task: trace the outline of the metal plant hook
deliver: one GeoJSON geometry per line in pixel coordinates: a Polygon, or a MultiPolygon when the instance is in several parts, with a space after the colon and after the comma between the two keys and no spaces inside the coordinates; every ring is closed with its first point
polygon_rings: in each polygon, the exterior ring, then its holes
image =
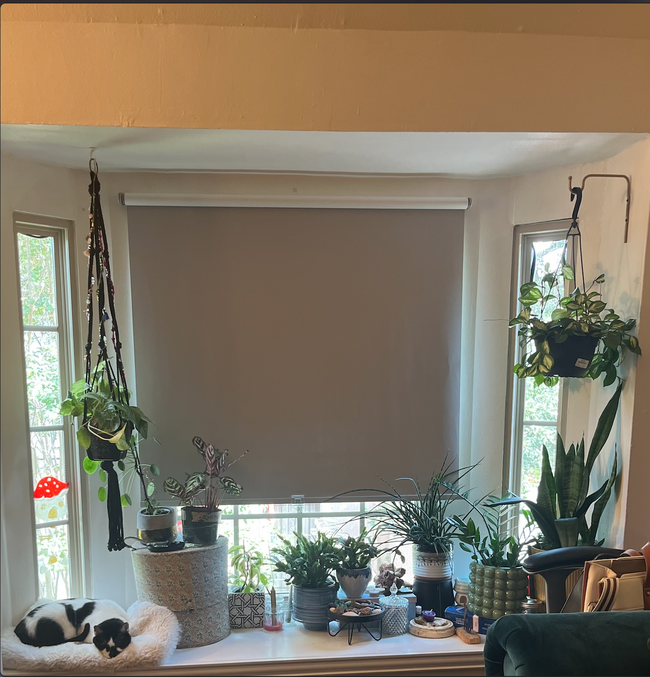
{"type": "Polygon", "coordinates": [[[95,158],[94,157],[94,153],[96,149],[97,148],[91,148],[90,150],[89,167],[89,171],[94,173],[97,174],[98,172],[98,164],[95,158]]]}
{"type": "Polygon", "coordinates": [[[574,209],[573,216],[574,224],[576,221],[577,213],[579,209],[583,191],[587,179],[592,178],[620,178],[625,179],[627,186],[626,202],[625,223],[624,243],[627,243],[628,239],[629,220],[631,197],[631,180],[629,176],[620,174],[606,174],[595,173],[584,176],[580,189],[572,186],[572,176],[568,176],[569,182],[569,188],[571,192],[571,200],[574,201],[574,196],[578,196],[578,201],[574,209]]]}
{"type": "Polygon", "coordinates": [[[578,215],[582,200],[582,188],[577,187],[573,187],[571,190],[571,195],[570,200],[576,202],[573,209],[572,218],[573,223],[577,223],[578,215]]]}

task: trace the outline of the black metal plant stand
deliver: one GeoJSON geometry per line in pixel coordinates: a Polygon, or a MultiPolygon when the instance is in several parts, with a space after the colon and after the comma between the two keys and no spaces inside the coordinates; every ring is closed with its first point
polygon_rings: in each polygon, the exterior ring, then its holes
{"type": "Polygon", "coordinates": [[[383,613],[362,617],[343,616],[342,614],[334,614],[328,611],[328,622],[327,626],[328,634],[332,637],[336,637],[346,627],[348,636],[348,645],[351,645],[353,635],[355,628],[359,633],[363,628],[376,642],[383,638],[383,621],[384,611],[383,613]],[[377,637],[367,626],[377,621],[379,625],[379,632],[377,637]],[[339,624],[338,630],[333,634],[331,630],[331,622],[336,620],[339,624]]]}

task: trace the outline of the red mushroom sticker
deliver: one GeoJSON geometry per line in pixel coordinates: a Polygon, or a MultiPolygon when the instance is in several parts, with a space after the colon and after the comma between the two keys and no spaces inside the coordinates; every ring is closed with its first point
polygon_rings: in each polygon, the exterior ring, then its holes
{"type": "Polygon", "coordinates": [[[68,488],[69,484],[58,480],[54,477],[48,476],[39,481],[34,491],[34,499],[51,498],[58,496],[64,489],[68,488]]]}

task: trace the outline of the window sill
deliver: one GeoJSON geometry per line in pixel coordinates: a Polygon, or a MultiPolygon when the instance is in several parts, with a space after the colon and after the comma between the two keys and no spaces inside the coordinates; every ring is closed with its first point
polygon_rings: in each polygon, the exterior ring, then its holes
{"type": "Polygon", "coordinates": [[[358,634],[355,630],[351,646],[347,642],[347,632],[342,632],[336,637],[330,637],[327,632],[314,632],[305,630],[300,623],[292,623],[279,633],[269,633],[260,629],[248,630],[233,630],[227,638],[213,645],[176,651],[169,663],[157,669],[156,674],[193,675],[314,675],[341,674],[422,675],[437,672],[447,675],[484,675],[483,652],[484,636],[480,645],[467,645],[455,636],[443,639],[422,639],[409,634],[374,641],[366,633],[358,634]]]}

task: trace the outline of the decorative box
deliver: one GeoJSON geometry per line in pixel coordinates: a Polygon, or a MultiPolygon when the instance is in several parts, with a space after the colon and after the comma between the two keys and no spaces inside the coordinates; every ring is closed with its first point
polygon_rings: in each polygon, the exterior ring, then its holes
{"type": "Polygon", "coordinates": [[[450,606],[446,608],[444,616],[453,623],[455,627],[463,627],[467,630],[470,630],[485,635],[489,626],[494,622],[494,619],[489,619],[475,615],[468,611],[465,619],[465,609],[461,606],[450,606]]]}
{"type": "Polygon", "coordinates": [[[233,592],[231,588],[228,596],[228,600],[230,627],[238,629],[247,628],[259,628],[263,627],[265,606],[265,592],[245,593],[233,592]]]}

